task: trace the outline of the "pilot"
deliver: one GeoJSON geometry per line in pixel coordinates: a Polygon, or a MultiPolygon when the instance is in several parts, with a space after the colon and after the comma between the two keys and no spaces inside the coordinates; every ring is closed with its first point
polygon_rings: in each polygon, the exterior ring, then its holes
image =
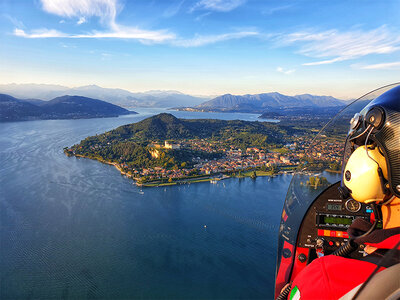
{"type": "MultiPolygon", "coordinates": [[[[346,140],[345,151],[349,155],[348,160],[344,154],[342,177],[342,182],[340,190],[344,198],[350,197],[373,208],[375,221],[368,222],[360,218],[355,220],[348,230],[350,241],[345,247],[352,245],[365,247],[366,256],[359,260],[341,256],[347,254],[338,252],[333,255],[324,256],[315,260],[296,276],[290,287],[289,299],[352,299],[364,292],[360,299],[365,298],[365,292],[369,293],[366,299],[380,299],[385,298],[393,292],[389,287],[390,283],[396,285],[395,290],[400,288],[400,274],[398,269],[400,261],[400,125],[400,86],[391,89],[369,103],[360,113],[355,115],[351,122],[351,127],[346,140]],[[384,284],[378,285],[368,289],[373,274],[379,275],[379,271],[385,270],[390,271],[397,267],[395,274],[388,277],[384,284]]],[[[398,299],[398,294],[392,299],[398,299]]]]}

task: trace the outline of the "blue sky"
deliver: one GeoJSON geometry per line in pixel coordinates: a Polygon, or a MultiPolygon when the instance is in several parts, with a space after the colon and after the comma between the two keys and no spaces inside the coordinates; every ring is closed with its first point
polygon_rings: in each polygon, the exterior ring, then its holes
{"type": "Polygon", "coordinates": [[[309,1],[247,0],[44,0],[1,0],[0,5],[0,83],[41,83],[74,86],[95,84],[106,87],[127,89],[131,91],[162,90],[176,90],[197,95],[240,94],[276,91],[286,94],[308,93],[348,98],[356,97],[382,85],[400,81],[400,0],[309,1]]]}

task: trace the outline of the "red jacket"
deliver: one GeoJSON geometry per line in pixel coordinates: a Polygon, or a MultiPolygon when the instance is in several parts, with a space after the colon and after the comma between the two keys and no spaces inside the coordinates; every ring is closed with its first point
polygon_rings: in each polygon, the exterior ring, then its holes
{"type": "Polygon", "coordinates": [[[316,299],[320,300],[325,299],[338,299],[358,285],[365,281],[372,272],[376,268],[375,264],[358,260],[329,255],[315,260],[304,269],[295,279],[292,284],[292,290],[288,299],[294,299],[297,290],[300,294],[298,299],[316,299]]]}
{"type": "MultiPolygon", "coordinates": [[[[370,262],[331,255],[329,255],[316,259],[297,275],[292,284],[292,289],[289,295],[289,300],[308,299],[316,299],[320,300],[325,299],[338,299],[366,280],[378,265],[370,262]]],[[[362,238],[361,242],[381,249],[392,249],[400,240],[400,227],[386,230],[377,230],[370,234],[368,241],[364,240],[368,237],[362,238]]],[[[354,233],[350,228],[349,234],[354,233]]],[[[355,241],[360,243],[356,237],[355,241]]]]}

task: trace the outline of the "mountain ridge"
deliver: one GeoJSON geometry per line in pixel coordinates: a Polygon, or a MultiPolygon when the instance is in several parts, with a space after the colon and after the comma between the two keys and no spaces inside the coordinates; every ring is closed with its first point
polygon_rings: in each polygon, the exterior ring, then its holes
{"type": "Polygon", "coordinates": [[[269,93],[238,95],[227,94],[219,96],[194,107],[194,108],[205,109],[211,109],[240,110],[253,110],[259,112],[273,108],[277,109],[301,107],[326,107],[341,106],[346,105],[344,101],[335,98],[331,96],[318,96],[307,94],[292,96],[283,95],[277,92],[272,92],[269,93]]]}
{"type": "Polygon", "coordinates": [[[171,90],[152,90],[144,92],[133,92],[118,88],[104,88],[97,85],[87,85],[70,88],[62,85],[32,84],[13,84],[0,84],[0,93],[7,94],[17,98],[36,98],[48,101],[56,97],[70,94],[102,100],[125,108],[146,107],[163,107],[186,106],[197,105],[211,98],[194,96],[171,90]]]}
{"type": "Polygon", "coordinates": [[[144,92],[131,92],[123,89],[113,88],[104,88],[97,85],[89,85],[70,88],[60,85],[32,84],[10,84],[6,85],[0,85],[0,93],[5,93],[20,99],[23,98],[48,100],[67,94],[99,99],[125,108],[144,107],[158,107],[171,108],[181,110],[204,111],[231,112],[237,112],[260,113],[305,107],[315,108],[322,107],[338,107],[346,105],[348,101],[341,100],[330,96],[320,96],[308,94],[301,94],[293,96],[284,95],[278,92],[238,95],[226,94],[215,97],[211,99],[198,96],[192,96],[173,90],[151,90],[144,92]]]}
{"type": "Polygon", "coordinates": [[[113,117],[127,114],[136,113],[123,108],[101,100],[86,97],[65,95],[60,97],[55,98],[49,101],[43,101],[36,99],[30,99],[24,100],[16,98],[6,94],[0,94],[0,121],[18,121],[44,119],[71,119],[86,118],[109,117],[113,117]]]}

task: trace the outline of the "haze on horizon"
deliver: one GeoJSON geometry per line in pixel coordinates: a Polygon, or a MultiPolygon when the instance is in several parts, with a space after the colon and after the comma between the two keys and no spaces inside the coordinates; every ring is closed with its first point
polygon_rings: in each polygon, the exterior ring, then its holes
{"type": "Polygon", "coordinates": [[[308,93],[318,95],[329,95],[343,99],[353,98],[384,85],[399,81],[400,59],[400,0],[376,1],[369,0],[343,1],[317,1],[199,0],[148,1],[98,0],[37,0],[21,1],[3,0],[0,5],[0,34],[2,41],[1,54],[0,84],[21,83],[54,84],[71,87],[95,84],[106,88],[120,88],[135,92],[154,90],[174,90],[194,95],[249,94],[275,91],[289,95],[308,93]]]}

